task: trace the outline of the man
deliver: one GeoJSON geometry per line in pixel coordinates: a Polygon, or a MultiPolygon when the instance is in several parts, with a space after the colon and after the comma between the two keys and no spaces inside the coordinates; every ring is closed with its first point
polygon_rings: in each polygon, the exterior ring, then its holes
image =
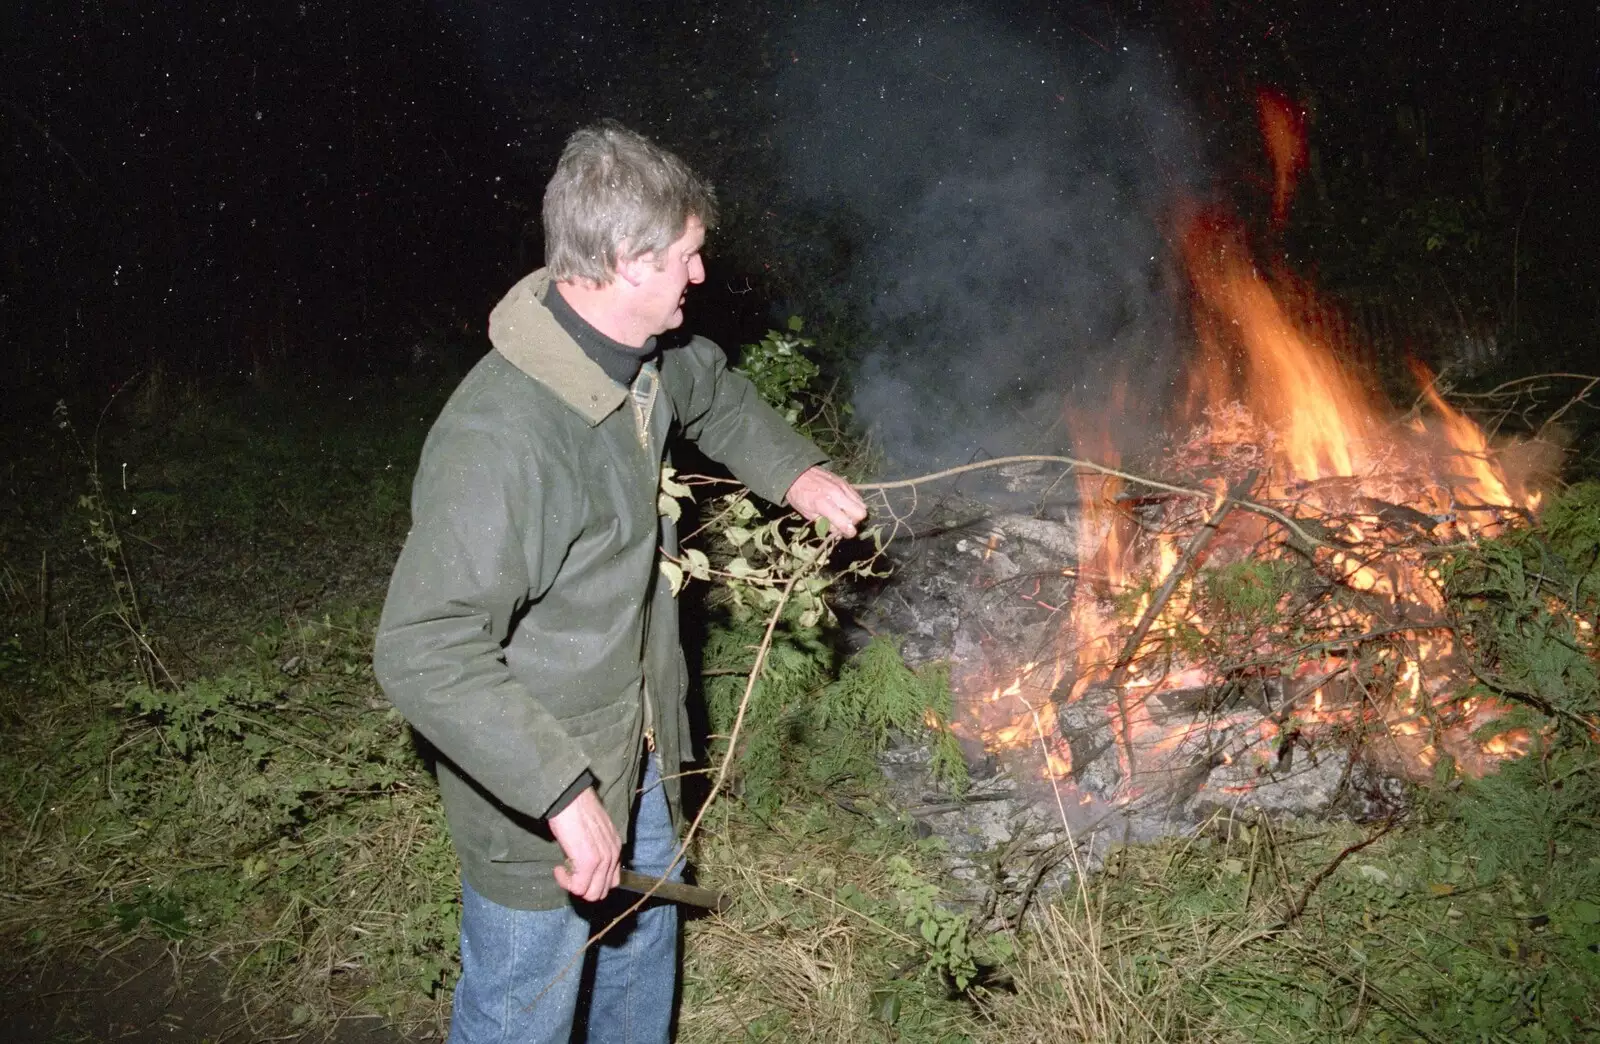
{"type": "Polygon", "coordinates": [[[426,441],[412,492],[413,525],[394,573],[377,636],[374,667],[391,700],[438,750],[440,788],[463,876],[462,973],[455,995],[450,1041],[567,1041],[576,1018],[595,1042],[668,1040],[676,981],[677,913],[656,902],[591,950],[588,972],[578,955],[591,932],[592,906],[617,885],[619,867],[676,878],[677,767],[689,753],[685,672],[674,596],[658,574],[659,549],[676,554],[674,524],[658,514],[659,481],[670,437],[686,436],[759,494],[852,535],[866,508],[850,484],[818,466],[823,456],[786,424],[704,338],[661,350],[655,338],[681,325],[686,290],[705,279],[700,247],[716,216],[713,193],[681,160],[638,135],[610,122],[576,132],[567,143],[544,199],[547,266],[516,284],[490,315],[490,351],[451,396],[426,441]]]}

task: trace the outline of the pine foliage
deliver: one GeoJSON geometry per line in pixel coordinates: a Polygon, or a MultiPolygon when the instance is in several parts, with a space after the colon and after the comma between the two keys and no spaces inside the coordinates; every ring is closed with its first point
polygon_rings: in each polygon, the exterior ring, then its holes
{"type": "Polygon", "coordinates": [[[1594,642],[1600,603],[1600,482],[1575,485],[1549,506],[1541,524],[1484,542],[1449,561],[1445,571],[1447,589],[1479,684],[1494,695],[1510,697],[1556,717],[1558,727],[1573,737],[1591,729],[1600,711],[1600,682],[1594,642]]]}

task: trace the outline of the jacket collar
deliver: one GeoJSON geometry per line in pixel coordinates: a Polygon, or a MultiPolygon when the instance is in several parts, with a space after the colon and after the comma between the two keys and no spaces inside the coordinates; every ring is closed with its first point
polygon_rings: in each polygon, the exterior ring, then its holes
{"type": "Polygon", "coordinates": [[[630,387],[636,379],[645,361],[655,355],[657,350],[657,338],[651,337],[642,347],[630,347],[607,336],[578,314],[565,297],[559,282],[553,282],[543,297],[544,304],[560,326],[568,333],[588,357],[594,361],[614,382],[630,387]]]}
{"type": "Polygon", "coordinates": [[[546,268],[539,270],[521,279],[492,310],[489,323],[489,338],[494,348],[521,371],[548,387],[592,426],[597,425],[627,400],[629,390],[617,384],[594,362],[560,326],[543,301],[551,286],[546,268]]]}

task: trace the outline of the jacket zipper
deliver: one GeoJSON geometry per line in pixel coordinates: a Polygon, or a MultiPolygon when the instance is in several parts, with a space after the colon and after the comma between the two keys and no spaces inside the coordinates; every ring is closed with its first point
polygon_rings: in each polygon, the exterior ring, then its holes
{"type": "MultiPolygon", "coordinates": [[[[643,364],[630,389],[630,400],[636,422],[636,429],[642,449],[652,458],[649,462],[656,476],[655,495],[660,496],[660,465],[650,453],[650,423],[659,391],[658,372],[654,362],[643,364]]],[[[647,751],[654,752],[656,748],[653,702],[646,677],[641,686],[642,707],[644,730],[644,743],[647,751]]],[[[649,631],[649,604],[646,608],[646,635],[649,631]]]]}

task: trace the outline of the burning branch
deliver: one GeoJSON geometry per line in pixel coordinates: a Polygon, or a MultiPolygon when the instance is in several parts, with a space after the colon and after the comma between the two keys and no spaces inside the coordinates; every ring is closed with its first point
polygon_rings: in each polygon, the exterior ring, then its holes
{"type": "Polygon", "coordinates": [[[1254,485],[1259,473],[1253,469],[1230,488],[1227,496],[1185,546],[1182,555],[1152,599],[1150,604],[1126,641],[1106,684],[1115,691],[1122,721],[1121,738],[1128,761],[1128,778],[1132,779],[1136,771],[1131,733],[1131,721],[1125,687],[1131,663],[1153,624],[1165,607],[1179,583],[1194,565],[1219,532],[1221,524],[1254,485]]]}

